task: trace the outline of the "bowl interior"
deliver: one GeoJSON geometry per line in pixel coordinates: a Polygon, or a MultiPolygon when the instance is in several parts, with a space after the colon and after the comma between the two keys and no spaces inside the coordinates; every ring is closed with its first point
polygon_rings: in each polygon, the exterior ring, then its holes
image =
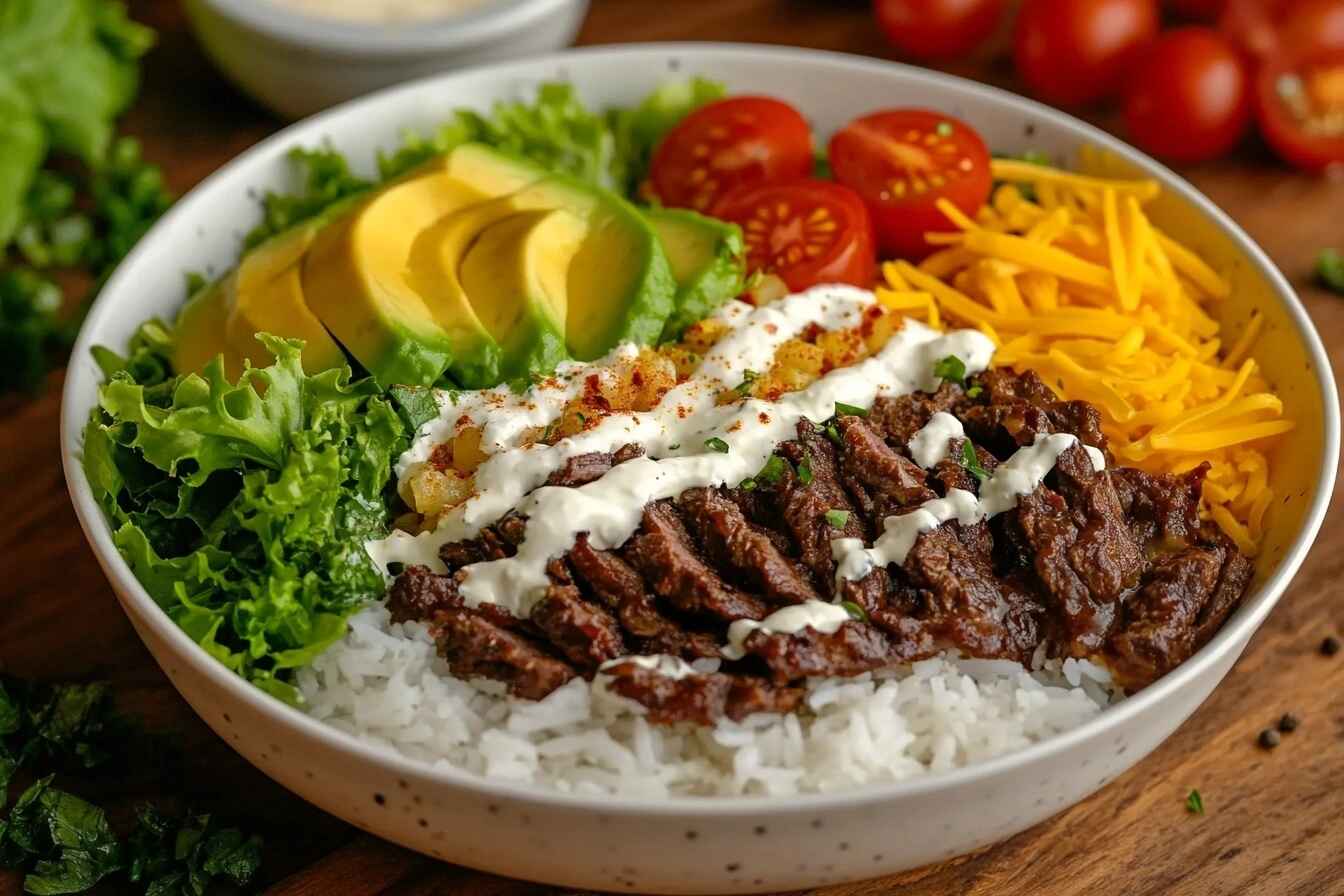
{"type": "MultiPolygon", "coordinates": [[[[244,232],[259,219],[258,200],[265,191],[291,189],[293,176],[284,156],[290,148],[328,142],[340,148],[363,173],[373,173],[375,151],[392,149],[406,130],[429,131],[461,105],[484,109],[498,99],[529,98],[539,82],[570,80],[589,104],[633,103],[670,78],[701,75],[725,81],[734,92],[770,93],[787,98],[808,115],[820,135],[830,133],[858,114],[889,106],[926,106],[965,119],[981,131],[996,154],[1044,151],[1063,159],[1077,158],[1085,145],[1101,150],[1087,164],[1117,173],[1138,171],[1161,180],[1168,190],[1154,213],[1158,223],[1211,259],[1235,284],[1234,296],[1214,309],[1227,328],[1224,339],[1233,340],[1255,308],[1266,313],[1266,330],[1254,352],[1299,429],[1281,445],[1272,482],[1282,500],[1274,509],[1254,591],[1205,654],[1229,648],[1261,620],[1308,548],[1329,500],[1338,448],[1338,410],[1329,363],[1305,313],[1281,275],[1233,223],[1177,176],[1111,137],[1061,113],[1001,91],[917,69],[837,54],[735,46],[665,44],[588,50],[440,76],[378,93],[336,108],[280,132],[214,174],[178,203],[123,262],[93,307],[73,353],[65,389],[63,441],[68,484],[96,551],[122,591],[171,629],[117,554],[78,464],[80,431],[95,400],[99,374],[88,350],[95,343],[120,348],[145,317],[171,318],[184,297],[184,270],[217,274],[236,262],[244,232]]],[[[1128,702],[1155,701],[1196,670],[1183,668],[1128,702]]],[[[199,663],[214,662],[193,648],[199,663]]]]}

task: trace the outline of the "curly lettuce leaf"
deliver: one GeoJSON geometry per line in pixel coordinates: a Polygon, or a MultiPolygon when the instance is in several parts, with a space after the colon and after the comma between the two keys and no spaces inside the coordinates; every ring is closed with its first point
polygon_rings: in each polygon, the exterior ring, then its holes
{"type": "Polygon", "coordinates": [[[217,362],[203,372],[157,383],[136,381],[132,358],[153,375],[153,327],[126,360],[107,352],[101,358],[112,377],[101,391],[99,408],[85,431],[85,473],[114,524],[114,540],[140,582],[171,618],[218,661],[268,692],[290,701],[299,700],[289,676],[344,634],[347,615],[384,592],[383,578],[368,556],[363,544],[385,533],[388,519],[386,496],[393,460],[406,445],[406,426],[372,380],[351,381],[349,370],[331,370],[307,377],[299,363],[301,342],[259,336],[277,360],[270,367],[247,370],[236,383],[229,383],[217,362]]]}
{"type": "Polygon", "coordinates": [[[693,111],[726,95],[726,88],[722,83],[699,77],[687,80],[667,82],[632,109],[610,109],[608,116],[616,141],[617,157],[622,160],[621,179],[616,188],[628,194],[634,194],[645,177],[654,150],[666,133],[693,111]]]}

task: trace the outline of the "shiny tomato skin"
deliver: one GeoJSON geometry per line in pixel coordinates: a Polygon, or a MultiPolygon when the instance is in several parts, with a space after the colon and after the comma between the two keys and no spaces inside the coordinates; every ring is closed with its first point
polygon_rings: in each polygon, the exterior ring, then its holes
{"type": "Polygon", "coordinates": [[[879,26],[893,45],[905,55],[920,60],[943,60],[957,57],[973,50],[982,43],[996,30],[1006,7],[1006,0],[874,0],[874,10],[879,26]]]}
{"type": "Polygon", "coordinates": [[[1328,49],[1344,49],[1344,0],[1299,0],[1284,8],[1281,19],[1280,30],[1281,45],[1286,52],[1296,54],[1328,49]]]}
{"type": "Polygon", "coordinates": [[[1223,155],[1243,138],[1250,120],[1251,77],[1245,59],[1229,41],[1211,28],[1191,26],[1165,32],[1143,55],[1135,67],[1124,101],[1124,117],[1130,139],[1142,149],[1165,160],[1186,163],[1205,161],[1223,155]]]}
{"type": "Polygon", "coordinates": [[[748,270],[779,276],[796,293],[822,283],[845,283],[870,289],[876,279],[876,251],[872,221],[862,198],[852,190],[834,182],[809,179],[740,186],[722,198],[712,211],[715,217],[739,224],[743,229],[748,270]]]}
{"type": "Polygon", "coordinates": [[[1018,75],[1038,97],[1059,106],[1074,107],[1087,105],[1114,95],[1142,49],[1158,33],[1159,15],[1157,0],[1024,0],[1014,28],[1013,53],[1018,75]]]}
{"type": "MultiPolygon", "coordinates": [[[[1344,49],[1319,49],[1296,56],[1285,55],[1262,66],[1256,80],[1255,101],[1256,118],[1264,138],[1281,158],[1303,170],[1313,173],[1321,173],[1336,166],[1344,166],[1344,127],[1328,133],[1309,133],[1283,97],[1280,80],[1292,76],[1309,91],[1312,71],[1328,71],[1335,85],[1344,84],[1344,49]]],[[[1336,87],[1331,106],[1337,114],[1344,115],[1344,97],[1336,87]]]]}
{"type": "Polygon", "coordinates": [[[1344,48],[1344,0],[1229,0],[1218,24],[1220,30],[1257,61],[1276,59],[1286,54],[1299,54],[1319,49],[1344,48]]]}
{"type": "Polygon", "coordinates": [[[650,170],[652,190],[665,206],[692,208],[705,213],[725,194],[738,186],[804,177],[810,174],[814,163],[810,126],[793,106],[770,97],[740,96],[712,102],[691,113],[665,136],[655,151],[650,170]]]}
{"type": "Polygon", "coordinates": [[[893,109],[859,117],[833,136],[827,151],[834,179],[854,189],[866,202],[872,215],[882,252],[915,260],[929,254],[933,248],[924,237],[928,232],[947,232],[954,227],[935,203],[945,197],[963,213],[973,217],[987,201],[992,185],[989,152],[982,138],[972,128],[947,115],[924,109],[893,109]]]}

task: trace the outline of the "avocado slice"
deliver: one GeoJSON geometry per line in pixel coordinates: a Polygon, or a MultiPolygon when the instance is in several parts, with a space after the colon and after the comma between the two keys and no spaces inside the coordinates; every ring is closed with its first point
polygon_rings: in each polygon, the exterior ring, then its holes
{"type": "Polygon", "coordinates": [[[407,269],[410,250],[418,234],[448,213],[481,202],[483,193],[440,170],[395,182],[364,201],[347,216],[320,229],[302,262],[301,289],[309,307],[332,334],[381,384],[430,385],[439,379],[463,347],[441,327],[436,314],[408,282],[407,269]]]}
{"type": "Polygon", "coordinates": [[[677,286],[674,307],[660,338],[665,341],[677,338],[686,327],[706,317],[724,302],[741,294],[745,283],[745,252],[742,230],[735,224],[707,217],[687,209],[652,208],[645,211],[667,257],[677,286]]]}
{"type": "Polygon", "coordinates": [[[652,228],[633,205],[617,195],[574,178],[549,173],[533,164],[480,144],[464,144],[449,152],[444,161],[444,170],[486,192],[504,196],[517,211],[564,209],[585,220],[589,232],[569,271],[567,287],[568,301],[566,339],[571,356],[588,361],[606,354],[617,342],[656,343],[672,310],[676,288],[666,256],[652,228]]]}
{"type": "Polygon", "coordinates": [[[309,374],[347,364],[343,352],[306,303],[301,283],[301,261],[320,229],[336,215],[328,214],[299,224],[249,251],[240,262],[224,329],[225,339],[256,366],[266,366],[273,360],[254,336],[260,332],[304,340],[301,363],[309,374]]]}
{"type": "Polygon", "coordinates": [[[525,212],[505,217],[485,227],[464,255],[459,268],[460,282],[485,326],[503,347],[503,377],[512,379],[549,371],[568,357],[565,340],[569,273],[588,236],[587,222],[564,208],[525,212]]]}
{"type": "Polygon", "coordinates": [[[182,374],[200,371],[218,355],[223,355],[225,373],[232,380],[236,380],[244,368],[244,354],[223,338],[232,294],[236,289],[236,270],[203,287],[190,297],[178,314],[174,327],[172,362],[175,371],[182,374]]]}

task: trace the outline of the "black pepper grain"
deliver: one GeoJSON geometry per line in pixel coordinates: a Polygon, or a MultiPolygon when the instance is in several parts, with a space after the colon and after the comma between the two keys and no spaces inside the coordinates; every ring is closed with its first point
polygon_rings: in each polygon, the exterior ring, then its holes
{"type": "Polygon", "coordinates": [[[1273,729],[1265,729],[1260,734],[1258,740],[1259,746],[1267,750],[1271,750],[1279,745],[1281,739],[1279,733],[1273,729]]]}
{"type": "Polygon", "coordinates": [[[1333,656],[1340,652],[1341,646],[1341,642],[1339,638],[1332,635],[1325,638],[1320,647],[1321,653],[1327,656],[1333,656]]]}
{"type": "Polygon", "coordinates": [[[1290,733],[1296,730],[1299,726],[1301,722],[1300,718],[1292,713],[1285,713],[1278,722],[1277,726],[1279,731],[1285,733],[1290,733]]]}

